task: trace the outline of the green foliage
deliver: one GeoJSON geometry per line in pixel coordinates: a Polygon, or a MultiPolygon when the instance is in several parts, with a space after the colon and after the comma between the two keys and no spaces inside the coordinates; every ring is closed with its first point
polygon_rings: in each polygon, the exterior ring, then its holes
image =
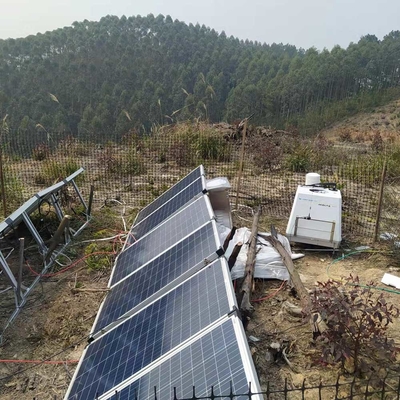
{"type": "MultiPolygon", "coordinates": [[[[358,278],[351,276],[345,280],[345,287],[341,282],[330,280],[324,283],[319,283],[318,289],[312,299],[313,311],[320,316],[326,325],[326,329],[319,329],[320,335],[317,339],[322,351],[321,361],[332,363],[342,362],[342,366],[348,366],[348,372],[360,373],[370,371],[371,367],[382,367],[386,368],[396,361],[396,355],[400,350],[387,335],[388,326],[399,316],[399,309],[387,303],[383,293],[377,294],[373,289],[375,284],[371,283],[367,286],[360,285],[358,278]]],[[[314,323],[317,324],[318,317],[315,313],[314,323]]]]}
{"type": "Polygon", "coordinates": [[[297,141],[292,147],[292,149],[290,153],[286,155],[285,160],[285,165],[288,170],[295,172],[308,172],[311,165],[312,165],[313,149],[311,145],[307,142],[297,141]]]}
{"type": "MultiPolygon", "coordinates": [[[[20,180],[15,172],[8,165],[4,164],[3,165],[4,185],[5,189],[5,193],[6,205],[7,213],[10,213],[21,205],[24,199],[23,189],[24,189],[23,183],[20,180]]],[[[5,218],[3,205],[2,200],[1,185],[0,188],[0,200],[1,204],[0,209],[0,214],[5,218]]]]}
{"type": "MultiPolygon", "coordinates": [[[[302,134],[314,133],[332,123],[358,111],[376,107],[399,95],[399,78],[400,32],[391,32],[381,40],[367,40],[363,38],[344,49],[337,46],[331,50],[299,49],[290,45],[275,44],[269,45],[248,41],[244,42],[200,25],[187,25],[168,16],[118,17],[109,15],[98,22],[75,22],[73,26],[34,36],[0,41],[0,70],[6,73],[8,79],[3,79],[0,94],[0,105],[3,115],[9,114],[10,142],[13,146],[35,135],[43,135],[40,139],[48,142],[57,134],[68,134],[83,140],[107,142],[110,138],[117,141],[132,129],[149,132],[153,124],[160,125],[188,120],[207,121],[233,120],[255,114],[254,123],[282,127],[296,125],[302,134]]],[[[209,145],[199,145],[200,158],[210,157],[209,145]]],[[[185,151],[181,142],[176,149],[185,151]]]]}
{"type": "MultiPolygon", "coordinates": [[[[67,177],[79,169],[80,167],[78,163],[75,159],[71,158],[66,158],[65,160],[51,159],[45,160],[41,166],[41,170],[35,176],[35,182],[38,184],[42,184],[51,185],[58,181],[63,179],[67,177]]],[[[84,177],[78,176],[76,180],[78,181],[84,177]]]]}
{"type": "Polygon", "coordinates": [[[85,257],[85,262],[89,270],[96,271],[102,271],[110,269],[112,265],[113,261],[113,250],[111,244],[106,244],[90,243],[85,249],[84,253],[85,257]]]}

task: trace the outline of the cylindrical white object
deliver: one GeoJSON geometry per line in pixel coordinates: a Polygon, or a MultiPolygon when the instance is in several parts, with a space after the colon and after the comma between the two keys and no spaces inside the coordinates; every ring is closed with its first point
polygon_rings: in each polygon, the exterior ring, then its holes
{"type": "Polygon", "coordinates": [[[305,184],[308,185],[312,185],[321,183],[320,176],[318,173],[307,173],[306,176],[306,180],[305,184]]]}

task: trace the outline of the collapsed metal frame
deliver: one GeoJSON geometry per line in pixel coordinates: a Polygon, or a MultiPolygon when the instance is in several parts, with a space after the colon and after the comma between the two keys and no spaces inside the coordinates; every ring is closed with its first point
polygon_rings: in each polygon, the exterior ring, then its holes
{"type": "MultiPolygon", "coordinates": [[[[2,293],[13,289],[15,302],[15,309],[0,332],[0,344],[2,341],[4,332],[17,316],[22,308],[25,304],[29,295],[40,280],[52,266],[60,253],[68,246],[72,239],[80,233],[87,225],[90,221],[91,217],[91,204],[93,191],[91,191],[88,205],[84,200],[75,180],[85,170],[81,168],[63,180],[39,192],[6,218],[0,225],[0,239],[3,239],[23,221],[38,246],[39,252],[43,259],[43,267],[41,271],[29,286],[25,286],[21,284],[21,276],[16,279],[0,248],[0,267],[2,274],[6,277],[10,284],[8,288],[2,291],[2,293]],[[58,243],[53,247],[47,245],[34,225],[30,217],[33,212],[39,209],[43,202],[46,202],[53,206],[58,219],[61,222],[58,230],[60,234],[64,234],[64,242],[61,248],[56,250],[58,243]],[[69,227],[69,221],[64,221],[70,217],[65,214],[60,204],[60,191],[69,185],[71,185],[84,209],[85,220],[80,227],[76,230],[69,227]]],[[[23,262],[23,255],[20,251],[20,269],[23,262]]]]}

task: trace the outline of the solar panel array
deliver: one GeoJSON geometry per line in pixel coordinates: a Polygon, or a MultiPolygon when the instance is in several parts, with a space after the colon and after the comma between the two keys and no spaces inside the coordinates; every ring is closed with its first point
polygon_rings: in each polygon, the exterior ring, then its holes
{"type": "Polygon", "coordinates": [[[82,400],[111,399],[118,393],[118,399],[154,398],[154,386],[158,387],[158,398],[171,398],[173,387],[176,387],[178,397],[191,397],[194,384],[197,396],[208,393],[211,386],[221,393],[229,393],[231,385],[236,393],[245,393],[248,389],[248,382],[252,382],[252,388],[257,390],[258,383],[241,323],[235,312],[236,303],[228,266],[222,251],[213,212],[205,188],[204,170],[201,165],[139,213],[123,251],[116,260],[109,284],[110,290],[99,311],[91,335],[92,339],[83,354],[65,398],[82,400]]]}

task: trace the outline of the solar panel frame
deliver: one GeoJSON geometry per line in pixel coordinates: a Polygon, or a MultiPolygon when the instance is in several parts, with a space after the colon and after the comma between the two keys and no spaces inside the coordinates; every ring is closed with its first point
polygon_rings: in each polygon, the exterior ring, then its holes
{"type": "Polygon", "coordinates": [[[163,221],[177,212],[187,204],[206,192],[206,183],[204,177],[200,177],[188,185],[173,197],[132,227],[130,231],[130,235],[138,239],[155,228],[157,226],[163,221]]]}
{"type": "Polygon", "coordinates": [[[140,211],[136,217],[133,226],[139,223],[143,219],[145,218],[173,197],[188,185],[188,184],[193,182],[205,174],[203,165],[200,165],[189,173],[166,191],[152,202],[140,211]],[[192,178],[197,177],[194,179],[192,178]]]}
{"type": "MultiPolygon", "coordinates": [[[[123,369],[122,377],[130,373],[126,370],[128,363],[135,362],[132,368],[136,368],[135,364],[142,362],[142,364],[139,369],[133,370],[132,375],[138,372],[145,366],[137,354],[141,353],[127,354],[124,350],[126,343],[124,337],[129,338],[129,346],[133,346],[133,350],[139,348],[145,352],[148,348],[143,349],[140,345],[140,340],[147,342],[154,334],[150,329],[144,333],[151,336],[143,336],[135,334],[137,328],[139,333],[147,326],[145,321],[153,320],[151,317],[153,311],[157,311],[160,307],[166,309],[168,302],[167,295],[173,300],[185,287],[190,288],[189,294],[190,296],[193,283],[196,290],[204,276],[208,276],[214,279],[222,272],[223,281],[216,280],[217,284],[225,288],[226,300],[226,314],[216,309],[217,304],[213,303],[213,308],[209,302],[208,314],[202,314],[203,321],[198,325],[201,329],[196,332],[188,332],[186,324],[184,330],[178,330],[175,328],[171,332],[180,332],[181,337],[177,338],[178,342],[174,344],[174,340],[172,336],[165,336],[165,332],[162,333],[162,343],[165,343],[166,349],[165,354],[177,347],[220,319],[228,315],[230,311],[236,307],[236,300],[233,294],[233,289],[229,274],[228,266],[224,257],[213,262],[208,268],[204,268],[184,281],[181,285],[173,288],[167,293],[127,319],[122,321],[105,334],[91,342],[84,351],[74,375],[67,393],[66,398],[68,398],[75,384],[79,386],[78,375],[84,382],[89,381],[89,386],[97,384],[96,391],[98,390],[100,383],[111,379],[117,386],[116,377],[123,381],[130,378],[127,375],[123,380],[120,375],[123,369]],[[104,358],[110,358],[112,356],[111,365],[108,365],[108,372],[107,376],[102,375],[102,372],[105,367],[104,361],[100,366],[99,361],[104,358]],[[98,365],[99,370],[90,368],[86,371],[80,371],[83,364],[84,361],[89,365],[98,365]],[[209,319],[206,325],[202,327],[200,325],[209,319]],[[131,338],[138,339],[135,344],[131,338]],[[113,339],[117,340],[116,345],[113,339]],[[112,342],[107,342],[108,338],[112,342]],[[115,375],[110,375],[112,371],[115,375]],[[93,377],[98,377],[95,381],[93,377]],[[189,335],[185,338],[184,334],[189,335]],[[119,359],[114,360],[115,356],[119,359]],[[139,322],[142,317],[142,323],[139,322]],[[171,347],[168,348],[170,342],[171,347]],[[86,356],[90,357],[86,360],[86,356]]],[[[206,298],[210,303],[213,299],[209,296],[211,292],[202,291],[201,295],[203,299],[194,299],[198,302],[198,307],[203,306],[206,298]]],[[[175,307],[183,307],[192,314],[192,308],[182,297],[179,304],[173,303],[175,307]]],[[[79,393],[79,399],[85,399],[83,392],[86,387],[85,383],[82,388],[75,393],[79,393]]],[[[163,356],[161,352],[150,363],[163,356]]],[[[165,319],[161,313],[164,322],[167,321],[171,325],[173,321],[165,319]]],[[[195,322],[196,312],[191,317],[193,322],[195,322]]],[[[214,295],[221,295],[221,291],[217,290],[214,295]]],[[[159,325],[155,325],[155,330],[159,329],[159,325]]],[[[160,325],[162,329],[165,325],[160,325]]],[[[155,351],[153,347],[152,355],[155,351]]],[[[183,319],[187,323],[187,319],[183,319]]]]}
{"type": "MultiPolygon", "coordinates": [[[[202,196],[187,204],[167,219],[165,220],[154,229],[123,250],[117,257],[112,270],[108,285],[110,287],[141,266],[151,260],[158,257],[160,253],[169,248],[179,241],[181,237],[193,232],[210,220],[215,218],[211,204],[207,194],[202,196]],[[131,263],[136,262],[138,266],[132,267],[126,274],[120,264],[123,263],[127,264],[130,259],[131,263]],[[189,215],[197,220],[183,222],[185,214],[191,214],[189,215]],[[165,238],[163,243],[160,237],[165,238]],[[200,211],[200,204],[203,209],[200,211]],[[178,229],[179,222],[181,224],[178,229]]],[[[125,264],[125,270],[128,268],[125,264]]]]}
{"type": "MultiPolygon", "coordinates": [[[[100,396],[98,400],[114,400],[116,393],[119,400],[133,399],[132,394],[136,393],[137,397],[144,400],[154,400],[154,386],[156,386],[157,399],[166,400],[174,397],[173,388],[177,387],[177,398],[192,398],[194,385],[196,389],[196,397],[209,397],[211,385],[215,396],[225,395],[228,399],[230,392],[230,382],[239,371],[229,374],[226,379],[217,383],[213,381],[203,383],[203,392],[199,381],[195,384],[195,379],[198,379],[200,374],[186,366],[185,372],[191,372],[194,382],[190,382],[184,389],[174,384],[179,376],[168,376],[165,371],[161,371],[157,374],[169,383],[157,387],[148,375],[155,373],[168,363],[174,364],[174,360],[179,356],[183,359],[182,354],[189,352],[193,346],[201,347],[202,343],[209,337],[223,337],[226,344],[226,334],[224,335],[224,328],[228,328],[234,335],[230,340],[225,348],[218,348],[214,355],[221,355],[222,351],[226,351],[225,359],[229,362],[233,361],[234,355],[226,350],[234,350],[240,354],[246,382],[245,387],[242,375],[239,384],[232,383],[234,395],[241,394],[238,399],[248,399],[248,383],[251,383],[252,399],[257,400],[263,400],[262,395],[256,394],[261,392],[260,384],[254,366],[243,327],[240,319],[235,313],[221,319],[198,334],[194,336],[182,344],[117,386],[100,396]],[[149,396],[134,391],[134,387],[141,379],[146,377],[145,384],[149,390],[149,396]],[[167,391],[168,385],[171,390],[167,391]]],[[[192,360],[197,361],[196,368],[201,367],[205,370],[212,360],[197,358],[192,355],[192,360]]],[[[215,371],[216,375],[221,375],[221,366],[216,366],[215,371]]],[[[176,365],[169,370],[176,369],[176,365]]],[[[204,375],[211,375],[205,371],[204,375]]]]}
{"type": "Polygon", "coordinates": [[[216,223],[213,219],[178,242],[162,253],[156,258],[144,264],[139,268],[112,286],[111,290],[101,304],[92,328],[91,335],[95,335],[99,331],[112,324],[119,318],[124,318],[137,312],[156,299],[160,297],[171,288],[179,284],[217,258],[223,253],[216,223]],[[110,297],[122,292],[121,298],[127,298],[124,304],[119,303],[118,310],[120,313],[117,318],[102,325],[100,321],[108,321],[102,316],[105,311],[114,307],[109,303],[112,301],[110,297]],[[175,255],[178,251],[183,256],[183,264],[164,262],[175,255]],[[195,241],[195,246],[202,246],[200,255],[189,247],[191,241],[195,241]],[[161,275],[155,271],[157,267],[162,269],[162,277],[157,279],[161,275]],[[135,287],[135,294],[132,293],[135,287]],[[133,296],[129,298],[129,293],[133,296]],[[164,273],[167,273],[166,279],[164,273]],[[140,301],[134,301],[140,298],[140,301]],[[213,235],[210,237],[205,235],[213,235]]]}

